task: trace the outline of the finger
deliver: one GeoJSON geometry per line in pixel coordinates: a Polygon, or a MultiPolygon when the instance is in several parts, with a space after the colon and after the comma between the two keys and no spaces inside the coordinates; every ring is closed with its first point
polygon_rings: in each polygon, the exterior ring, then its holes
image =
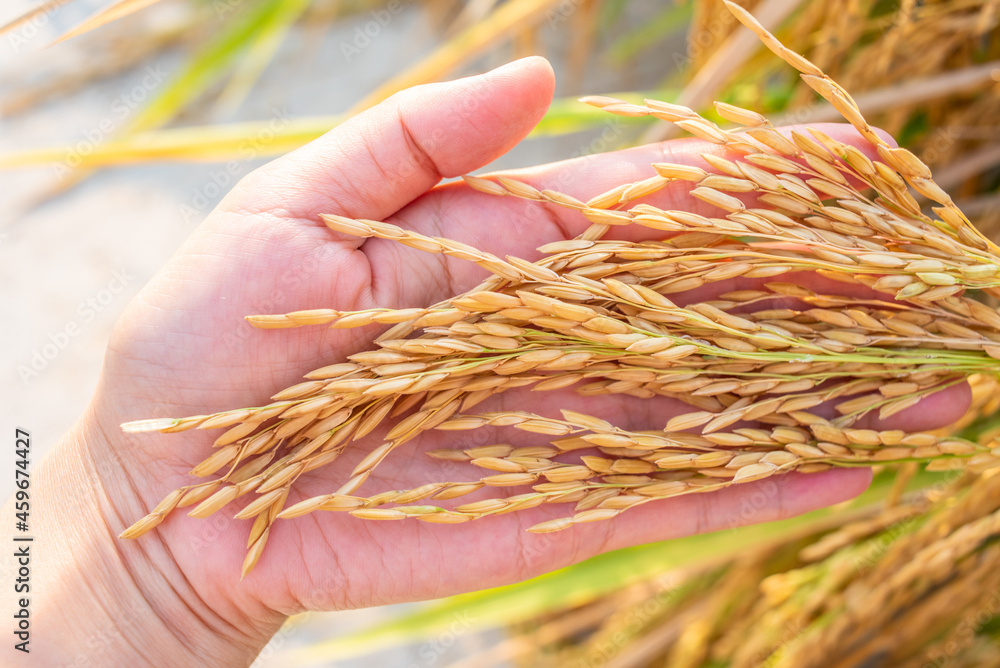
{"type": "Polygon", "coordinates": [[[400,92],[383,103],[351,119],[320,138],[252,173],[237,186],[219,208],[244,213],[264,213],[291,219],[316,220],[321,212],[382,220],[434,186],[441,178],[456,176],[479,168],[508,151],[530,131],[543,115],[552,97],[554,85],[552,69],[544,58],[530,56],[484,74],[448,82],[420,86],[400,92]]]}
{"type": "MultiPolygon", "coordinates": [[[[818,295],[829,295],[861,301],[895,302],[891,297],[858,283],[846,283],[809,271],[792,271],[777,276],[761,278],[750,278],[740,277],[710,282],[694,289],[670,294],[671,301],[682,306],[717,299],[723,294],[740,290],[768,291],[767,285],[774,283],[792,283],[810,290],[818,295]]],[[[764,302],[734,307],[730,312],[737,313],[751,313],[764,309],[787,309],[802,310],[812,308],[811,304],[799,298],[773,293],[773,297],[764,302]]]]}
{"type": "MultiPolygon", "coordinates": [[[[785,519],[851,499],[864,491],[871,482],[871,471],[858,469],[843,469],[811,474],[792,473],[754,482],[733,485],[712,493],[687,495],[654,501],[627,511],[608,521],[585,523],[554,533],[513,535],[511,549],[493,549],[497,556],[492,556],[485,541],[498,547],[498,536],[506,537],[502,532],[511,530],[496,523],[491,528],[489,519],[461,525],[466,531],[462,541],[468,553],[479,553],[488,561],[479,577],[492,579],[490,572],[500,577],[490,585],[519,580],[572,564],[611,550],[717,531],[731,530],[742,526],[785,519]]],[[[567,504],[544,504],[540,507],[495,518],[502,521],[505,516],[521,533],[533,524],[569,515],[567,504]]]]}
{"type": "MultiPolygon", "coordinates": [[[[514,389],[492,397],[471,411],[477,413],[525,410],[547,417],[560,418],[560,409],[565,408],[607,420],[626,430],[635,431],[662,429],[673,416],[701,410],[678,398],[659,396],[643,399],[624,394],[580,395],[571,389],[553,392],[533,392],[529,387],[514,389]]],[[[909,432],[935,430],[952,424],[965,415],[971,405],[972,397],[970,385],[964,381],[923,397],[920,402],[882,420],[875,410],[861,417],[852,427],[861,429],[890,430],[901,429],[909,432]]],[[[808,411],[830,420],[840,416],[834,406],[851,398],[843,397],[815,406],[808,411]]],[[[526,436],[519,432],[514,436],[499,436],[498,443],[513,438],[520,441],[526,436]]],[[[762,400],[776,395],[761,395],[762,400]]]]}
{"type": "MultiPolygon", "coordinates": [[[[541,189],[556,190],[586,201],[624,183],[636,182],[656,175],[651,164],[664,162],[698,167],[709,173],[720,173],[718,169],[703,158],[703,154],[711,154],[729,160],[736,160],[744,155],[722,146],[692,138],[686,138],[636,147],[613,153],[589,155],[548,165],[506,172],[502,174],[541,189]]],[[[720,216],[723,212],[718,208],[690,195],[694,183],[676,180],[647,197],[630,202],[629,206],[642,202],[667,210],[674,209],[692,212],[707,216],[720,216]]],[[[855,147],[871,159],[879,159],[876,149],[852,127],[846,124],[827,123],[808,126],[788,126],[778,130],[789,137],[793,131],[807,134],[807,127],[812,127],[825,133],[835,140],[855,147]]],[[[574,237],[592,224],[574,210],[543,204],[574,237]]],[[[659,237],[663,233],[634,226],[627,226],[612,230],[611,238],[646,239],[659,237]]],[[[755,206],[758,198],[754,193],[730,193],[749,206],[755,206]]],[[[893,144],[892,138],[881,132],[893,144]]],[[[524,202],[529,205],[539,206],[532,202],[524,202]]]]}
{"type": "Polygon", "coordinates": [[[939,429],[954,423],[963,417],[971,406],[972,398],[971,388],[966,380],[925,397],[916,404],[885,419],[880,418],[876,410],[860,418],[854,427],[859,428],[881,430],[890,430],[899,429],[911,432],[939,429]]]}
{"type": "MultiPolygon", "coordinates": [[[[855,429],[871,429],[879,431],[902,430],[909,432],[928,431],[943,428],[956,422],[966,414],[972,404],[972,392],[968,382],[963,380],[959,382],[924,396],[915,404],[885,418],[881,418],[878,409],[873,409],[857,418],[850,426],[855,429]]],[[[842,417],[842,413],[837,410],[837,405],[865,395],[854,394],[841,396],[824,402],[809,409],[809,413],[830,420],[842,417]]],[[[824,388],[832,387],[834,382],[822,384],[816,391],[822,393],[824,388]]],[[[770,428],[767,424],[757,423],[750,426],[770,428]]],[[[764,399],[772,395],[764,395],[764,399]]]]}
{"type": "MultiPolygon", "coordinates": [[[[147,331],[173,327],[179,307],[185,312],[188,326],[196,331],[220,331],[228,341],[221,347],[210,336],[180,343],[174,357],[196,370],[207,360],[238,375],[251,373],[262,364],[274,367],[273,390],[295,382],[304,371],[326,364],[332,347],[347,354],[363,347],[367,331],[331,334],[319,328],[261,336],[250,335],[242,317],[255,313],[275,313],[322,307],[349,309],[370,307],[371,266],[363,254],[355,250],[364,240],[351,237],[350,244],[338,243],[317,216],[324,212],[382,219],[429,188],[441,178],[474,170],[505,152],[535,126],[550,100],[553,86],[551,68],[543,58],[528,58],[477,77],[409,89],[341,126],[307,146],[254,172],[241,182],[144,291],[139,313],[122,320],[121,336],[135,335],[135,323],[155,322],[147,331]]],[[[191,372],[178,366],[172,373],[191,372]]]]}
{"type": "MultiPolygon", "coordinates": [[[[605,420],[619,428],[633,432],[662,429],[666,422],[674,416],[699,410],[680,399],[660,396],[642,399],[623,394],[580,395],[570,390],[550,392],[533,392],[528,388],[517,388],[492,397],[465,413],[505,413],[513,411],[526,411],[546,417],[560,419],[562,409],[568,409],[605,420]]],[[[411,488],[430,480],[414,480],[415,471],[427,471],[440,475],[439,468],[448,468],[448,479],[475,480],[488,473],[470,464],[430,459],[426,451],[459,445],[463,449],[505,443],[517,447],[547,447],[553,437],[505,427],[483,427],[458,434],[450,432],[428,432],[399,450],[394,458],[382,463],[372,480],[378,480],[375,491],[411,488]]],[[[968,385],[964,382],[924,398],[919,404],[883,420],[876,411],[864,416],[851,427],[858,429],[897,430],[916,432],[938,429],[953,423],[967,412],[972,397],[968,385]]],[[[810,412],[831,419],[839,416],[834,407],[842,398],[813,408],[810,412]]],[[[348,471],[361,460],[367,451],[345,452],[343,464],[348,471]]],[[[580,454],[602,455],[596,451],[574,451],[558,458],[563,462],[576,461],[580,454]]],[[[771,429],[774,425],[752,422],[733,425],[727,431],[740,427],[771,429]]]]}
{"type": "MultiPolygon", "coordinates": [[[[841,469],[812,474],[792,473],[750,483],[733,485],[715,493],[689,495],[647,504],[629,511],[615,518],[604,531],[605,537],[596,545],[590,544],[589,550],[606,551],[654,541],[733,528],[746,525],[785,519],[854,498],[869,486],[872,473],[866,469],[841,469]]],[[[586,545],[591,541],[583,539],[580,543],[586,545]]],[[[585,552],[579,558],[591,556],[585,552]]]]}
{"type": "Polygon", "coordinates": [[[610,521],[581,524],[556,533],[533,534],[523,531],[534,523],[565,516],[571,510],[564,504],[554,504],[453,526],[412,522],[362,522],[339,514],[319,513],[274,525],[272,539],[281,544],[302,535],[337,535],[335,558],[331,558],[331,544],[316,540],[302,545],[312,570],[308,573],[287,570],[287,563],[266,552],[251,578],[265,578],[272,574],[303,581],[298,589],[309,592],[305,607],[319,609],[344,606],[341,598],[349,599],[355,607],[380,602],[439,597],[464,591],[508,584],[548,572],[611,550],[790,517],[847,500],[862,492],[870,482],[870,470],[836,470],[813,474],[789,474],[755,482],[735,485],[711,494],[695,494],[655,501],[630,510],[610,521]],[[387,575],[374,580],[357,574],[370,573],[373,562],[379,564],[387,575]],[[315,580],[328,583],[328,592],[316,591],[315,580]],[[390,575],[407,573],[405,581],[390,575]],[[402,548],[419,545],[421,550],[402,548]]]}
{"type": "MultiPolygon", "coordinates": [[[[509,254],[530,259],[540,257],[534,249],[548,242],[573,237],[584,231],[591,223],[574,210],[508,197],[502,197],[481,193],[458,183],[439,187],[399,213],[393,221],[404,227],[431,236],[443,236],[503,257],[509,254]]],[[[701,167],[710,172],[717,171],[700,156],[707,151],[731,159],[738,156],[714,144],[695,139],[680,139],[602,154],[591,155],[537,167],[503,173],[537,188],[557,190],[585,201],[619,185],[644,179],[656,174],[650,165],[657,162],[670,162],[701,167]]],[[[470,263],[440,255],[429,255],[387,240],[373,239],[365,243],[364,250],[374,267],[414,266],[421,275],[445,276],[447,280],[398,281],[387,275],[377,296],[379,303],[404,306],[436,301],[472,287],[483,278],[485,272],[470,263]]],[[[693,183],[678,181],[641,200],[663,209],[678,209],[711,216],[721,215],[720,210],[690,195],[693,183]]],[[[855,146],[870,156],[875,156],[875,150],[850,125],[822,124],[817,127],[835,139],[855,146]]],[[[614,238],[639,240],[660,238],[664,233],[637,226],[625,226],[615,230],[614,238]]],[[[752,203],[752,196],[744,196],[746,203],[752,203]]]]}

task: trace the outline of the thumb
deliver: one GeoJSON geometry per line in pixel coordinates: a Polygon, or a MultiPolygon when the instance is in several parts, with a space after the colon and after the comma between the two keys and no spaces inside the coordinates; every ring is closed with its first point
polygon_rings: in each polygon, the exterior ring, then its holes
{"type": "Polygon", "coordinates": [[[427,84],[403,91],[340,125],[322,137],[258,169],[241,181],[219,206],[220,210],[241,213],[266,213],[287,218],[314,219],[321,213],[378,219],[388,217],[446,177],[452,177],[475,170],[501,156],[521,140],[542,118],[554,92],[554,74],[546,59],[531,56],[479,75],[444,83],[427,84]]]}

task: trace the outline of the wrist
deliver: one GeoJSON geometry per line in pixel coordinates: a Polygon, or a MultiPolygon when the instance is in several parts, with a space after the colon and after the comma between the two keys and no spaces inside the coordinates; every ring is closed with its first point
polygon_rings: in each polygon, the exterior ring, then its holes
{"type": "MultiPolygon", "coordinates": [[[[31,660],[58,666],[193,665],[248,665],[281,624],[281,615],[258,615],[259,620],[226,618],[204,599],[176,563],[168,546],[154,533],[134,542],[116,538],[132,519],[145,513],[145,502],[121,457],[91,415],[82,419],[31,472],[32,567],[29,597],[32,629],[31,660]]],[[[12,553],[7,555],[5,571],[16,572],[12,553]]],[[[10,500],[4,512],[14,513],[10,500]]]]}

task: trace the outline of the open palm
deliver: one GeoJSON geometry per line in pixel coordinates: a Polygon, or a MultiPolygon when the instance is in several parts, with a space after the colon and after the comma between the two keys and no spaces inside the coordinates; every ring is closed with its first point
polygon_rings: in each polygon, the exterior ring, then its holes
{"type": "MultiPolygon", "coordinates": [[[[216,434],[192,431],[177,435],[121,434],[119,423],[142,418],[201,414],[266,403],[270,395],[301,380],[303,374],[369,347],[373,331],[314,327],[258,332],[244,322],[244,315],[326,307],[344,310],[425,306],[472,287],[485,275],[479,267],[440,255],[430,255],[382,240],[339,237],[321,224],[321,212],[387,221],[432,236],[445,236],[498,254],[534,258],[537,245],[579,234],[587,224],[582,217],[509,198],[491,197],[456,183],[435,187],[441,179],[479,169],[514,146],[542,116],[553,91],[552,73],[543,59],[522,60],[482,76],[408,90],[244,179],[130,305],[114,332],[101,382],[88,418],[91,455],[102,463],[110,529],[120,530],[142,515],[172,489],[190,483],[188,471],[205,457],[216,434]]],[[[235,627],[273,628],[285,615],[306,609],[346,608],[440,596],[519,580],[614,548],[799,513],[851,497],[867,485],[868,472],[847,470],[777,479],[645,505],[609,523],[587,524],[558,534],[531,535],[523,528],[568,510],[549,506],[456,526],[403,522],[365,522],[344,514],[318,513],[276,523],[260,563],[243,582],[239,577],[250,523],[233,520],[229,508],[207,521],[174,514],[155,531],[136,541],[119,541],[123,561],[168,583],[195,608],[235,627]],[[751,517],[740,511],[742,501],[764,490],[767,500],[751,517]]],[[[587,199],[621,183],[650,176],[650,163],[667,160],[707,166],[697,153],[718,148],[698,141],[684,140],[518,171],[517,178],[587,199]]],[[[382,464],[363,490],[403,489],[439,480],[476,480],[473,469],[429,460],[422,451],[461,442],[467,447],[518,438],[517,444],[531,444],[530,435],[479,432],[430,433],[405,446],[382,464]]],[[[563,405],[610,419],[627,428],[658,428],[685,407],[667,398],[642,401],[623,395],[580,397],[570,391],[531,394],[514,391],[494,398],[483,410],[518,407],[553,416],[563,405]]],[[[377,432],[348,449],[342,459],[299,480],[288,503],[337,490],[363,455],[380,443],[377,432]]],[[[964,386],[928,398],[922,408],[897,414],[890,422],[914,430],[943,425],[961,413],[968,399],[964,386]]],[[[670,187],[652,198],[658,206],[702,210],[706,205],[670,187]]],[[[850,131],[834,127],[827,132],[850,142],[850,131]]],[[[848,285],[820,286],[844,293],[848,285]]],[[[819,286],[819,277],[798,277],[819,286]]]]}

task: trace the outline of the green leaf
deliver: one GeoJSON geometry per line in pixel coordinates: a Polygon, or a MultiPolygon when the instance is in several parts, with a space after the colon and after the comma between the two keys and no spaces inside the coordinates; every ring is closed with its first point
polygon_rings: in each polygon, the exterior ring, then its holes
{"type": "MultiPolygon", "coordinates": [[[[319,137],[343,121],[343,114],[289,119],[274,119],[215,125],[179,127],[137,133],[100,143],[86,156],[82,156],[78,166],[82,168],[104,167],[143,162],[162,161],[221,162],[245,157],[247,145],[253,145],[254,157],[269,157],[283,154],[319,137]]],[[[580,102],[574,98],[562,98],[553,102],[548,112],[530,136],[557,136],[599,127],[613,118],[620,118],[625,122],[649,122],[644,118],[627,118],[615,117],[580,102]]],[[[44,165],[65,160],[67,151],[64,146],[24,150],[0,155],[0,169],[44,165]]],[[[641,93],[616,93],[616,97],[637,102],[648,95],[641,93]]]]}
{"type": "Polygon", "coordinates": [[[141,112],[137,115],[127,129],[128,134],[152,129],[162,126],[224,76],[237,64],[237,60],[253,44],[255,37],[297,10],[302,0],[287,3],[283,0],[263,0],[232,19],[220,32],[186,63],[180,73],[172,79],[165,89],[141,112]]]}
{"type": "Polygon", "coordinates": [[[311,3],[311,0],[286,0],[266,24],[262,26],[259,32],[250,39],[246,54],[239,63],[236,71],[219,97],[216,103],[216,110],[225,116],[236,111],[249,94],[263,71],[271,61],[288,32],[311,3]]]}
{"type": "MultiPolygon", "coordinates": [[[[322,135],[344,119],[341,115],[293,119],[275,118],[267,120],[219,125],[183,127],[138,133],[98,144],[77,166],[84,168],[105,167],[156,161],[219,162],[235,159],[245,159],[250,152],[255,157],[265,157],[283,154],[295,149],[322,135]]],[[[0,169],[44,165],[65,160],[67,153],[65,145],[16,152],[0,155],[0,169]]]]}

